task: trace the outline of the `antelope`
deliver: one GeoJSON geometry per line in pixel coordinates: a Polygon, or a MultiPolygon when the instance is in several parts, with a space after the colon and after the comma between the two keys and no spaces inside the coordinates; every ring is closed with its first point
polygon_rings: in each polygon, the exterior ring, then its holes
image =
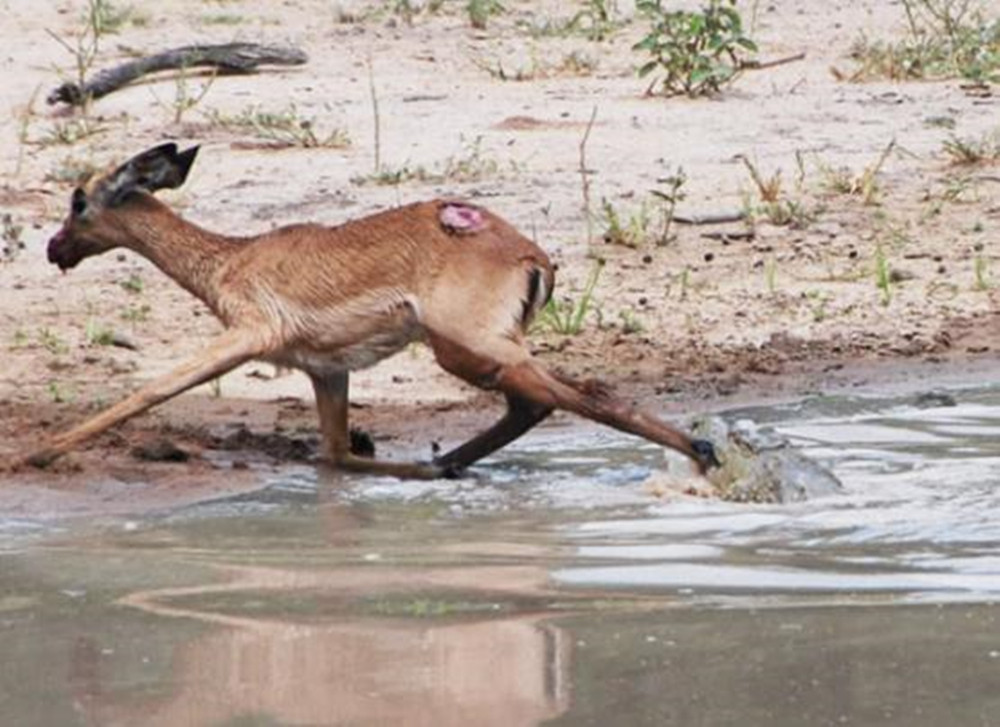
{"type": "Polygon", "coordinates": [[[320,456],[335,467],[353,471],[423,479],[457,476],[470,465],[524,434],[558,408],[647,439],[687,455],[702,473],[718,464],[711,442],[698,440],[614,397],[605,387],[550,372],[533,358],[524,341],[527,326],[553,293],[554,270],[545,252],[499,217],[473,204],[442,199],[415,203],[331,227],[298,223],[246,238],[217,234],[187,221],[153,196],[156,191],[183,185],[200,147],[179,152],[176,143],[167,143],[145,151],[84,188],[73,190],[69,216],[47,246],[47,259],[65,272],[87,258],[121,246],[138,253],[207,305],[226,329],[204,352],[14,463],[43,467],[90,438],[162,402],[254,359],[305,372],[312,381],[321,432],[320,456]],[[496,424],[429,462],[380,461],[351,453],[348,423],[348,374],[371,366],[415,341],[427,342],[441,367],[465,381],[506,396],[507,412],[496,424]]]}

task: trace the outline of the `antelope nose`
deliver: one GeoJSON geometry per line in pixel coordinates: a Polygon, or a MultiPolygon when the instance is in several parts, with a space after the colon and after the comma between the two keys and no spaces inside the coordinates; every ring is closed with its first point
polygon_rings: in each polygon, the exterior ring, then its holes
{"type": "Polygon", "coordinates": [[[65,233],[61,230],[51,238],[47,246],[47,259],[49,263],[57,264],[59,260],[59,249],[64,241],[65,239],[65,233]]]}

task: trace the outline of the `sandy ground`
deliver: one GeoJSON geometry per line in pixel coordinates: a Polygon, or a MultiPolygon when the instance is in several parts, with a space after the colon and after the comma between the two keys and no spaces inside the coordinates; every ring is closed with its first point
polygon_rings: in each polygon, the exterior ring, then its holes
{"type": "MultiPolygon", "coordinates": [[[[642,58],[630,49],[646,25],[623,3],[624,26],[605,42],[532,34],[524,28],[571,17],[577,4],[513,2],[482,31],[470,27],[461,2],[447,2],[438,14],[418,13],[410,25],[372,3],[133,1],[133,20],[103,39],[95,67],[111,66],[131,53],[195,42],[253,41],[298,44],[311,56],[306,66],[219,78],[161,76],[96,101],[83,139],[64,139],[80,120],[43,100],[48,91],[72,73],[72,56],[52,36],[74,43],[85,3],[1,0],[0,57],[0,215],[8,214],[24,247],[0,261],[0,455],[21,452],[176,365],[209,342],[220,328],[202,305],[133,253],[106,254],[62,276],[44,260],[44,247],[67,210],[73,168],[102,168],[163,140],[202,144],[200,159],[183,190],[162,195],[187,217],[216,231],[244,234],[305,220],[334,224],[401,203],[438,196],[471,198],[512,221],[541,243],[559,264],[557,297],[577,299],[597,256],[606,261],[585,330],[571,337],[540,329],[533,338],[539,356],[571,373],[605,378],[648,407],[676,414],[741,401],[866,385],[934,386],[989,378],[1000,320],[995,313],[1000,184],[989,166],[957,167],[942,150],[951,134],[977,139],[997,130],[996,98],[955,81],[851,84],[837,79],[831,68],[850,71],[849,49],[860,34],[890,39],[903,33],[901,9],[890,3],[801,1],[762,3],[754,30],[763,61],[805,51],[805,60],[746,74],[716,99],[648,98],[634,70],[642,58]],[[683,166],[687,179],[680,214],[756,209],[761,201],[740,156],[751,159],[765,177],[782,172],[782,198],[807,213],[794,225],[775,225],[759,214],[750,239],[711,239],[705,233],[746,232],[747,225],[675,226],[676,239],[662,247],[647,238],[634,247],[604,243],[600,200],[606,199],[626,222],[650,207],[656,181],[683,166]],[[292,112],[321,138],[343,131],[351,142],[342,148],[278,147],[245,127],[219,120],[254,111],[292,112]],[[427,171],[393,186],[372,183],[375,152],[370,80],[378,93],[383,168],[427,171]],[[870,199],[834,189],[834,176],[858,180],[894,139],[870,199]],[[579,172],[581,140],[594,108],[597,116],[586,146],[592,215],[590,243],[579,172]],[[895,278],[887,298],[875,283],[879,253],[895,278]],[[102,344],[104,331],[134,342],[135,351],[102,344]],[[177,118],[182,97],[196,97],[205,94],[177,118]]],[[[110,509],[122,507],[121,481],[174,483],[132,492],[138,503],[202,496],[258,483],[260,469],[304,453],[288,440],[315,436],[309,384],[299,373],[273,379],[270,366],[246,366],[129,424],[48,472],[9,476],[2,501],[11,513],[71,507],[84,481],[110,509]],[[229,438],[242,453],[232,478],[201,477],[224,465],[202,456],[243,426],[258,436],[278,431],[279,441],[229,438]],[[166,437],[196,456],[186,464],[144,463],[130,454],[134,446],[166,437]]],[[[495,416],[486,399],[437,370],[426,351],[414,349],[353,378],[358,425],[374,430],[381,451],[426,456],[430,439],[453,443],[495,416]]]]}

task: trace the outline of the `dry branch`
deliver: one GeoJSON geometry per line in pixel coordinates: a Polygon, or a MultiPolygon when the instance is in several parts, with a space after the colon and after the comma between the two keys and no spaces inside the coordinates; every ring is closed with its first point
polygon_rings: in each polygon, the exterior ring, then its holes
{"type": "Polygon", "coordinates": [[[673,220],[678,223],[692,225],[708,225],[738,222],[744,220],[746,216],[745,212],[739,211],[706,214],[691,214],[687,215],[675,214],[673,220]]]}
{"type": "Polygon", "coordinates": [[[229,43],[214,45],[195,45],[176,48],[133,60],[100,72],[81,86],[73,82],[64,83],[52,91],[47,97],[48,104],[64,103],[76,106],[82,105],[86,100],[99,98],[127,85],[141,76],[161,71],[199,67],[215,67],[222,73],[237,74],[254,72],[259,65],[300,65],[306,63],[308,58],[305,52],[295,47],[272,46],[249,43],[229,43]]]}
{"type": "Polygon", "coordinates": [[[740,70],[759,70],[771,68],[786,64],[803,60],[807,57],[805,52],[800,52],[789,56],[765,61],[754,59],[744,60],[740,64],[740,70]]]}

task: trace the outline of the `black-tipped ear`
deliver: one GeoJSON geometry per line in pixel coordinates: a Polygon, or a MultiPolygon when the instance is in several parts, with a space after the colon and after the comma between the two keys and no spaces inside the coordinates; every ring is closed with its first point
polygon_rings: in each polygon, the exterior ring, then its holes
{"type": "Polygon", "coordinates": [[[132,158],[109,175],[98,185],[101,201],[107,206],[119,205],[132,191],[141,190],[152,193],[165,188],[176,188],[182,185],[186,179],[199,149],[197,145],[179,153],[176,144],[171,142],[152,148],[132,158]]]}
{"type": "Polygon", "coordinates": [[[78,187],[74,191],[71,198],[71,215],[78,218],[86,214],[88,207],[86,194],[83,189],[78,187]]]}

